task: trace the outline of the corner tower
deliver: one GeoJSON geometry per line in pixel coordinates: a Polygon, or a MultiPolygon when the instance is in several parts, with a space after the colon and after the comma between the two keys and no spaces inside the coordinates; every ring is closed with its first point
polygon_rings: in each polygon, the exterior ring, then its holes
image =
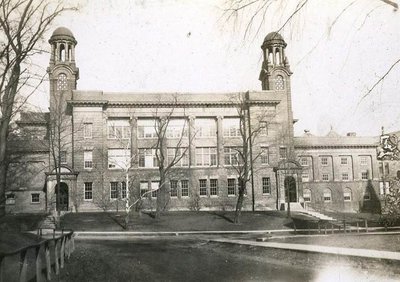
{"type": "Polygon", "coordinates": [[[263,51],[263,60],[262,67],[259,78],[262,84],[262,90],[285,90],[290,87],[289,82],[289,78],[291,74],[290,67],[288,60],[285,54],[285,49],[287,45],[283,38],[279,33],[275,32],[270,32],[265,38],[263,43],[261,47],[263,51]]]}
{"type": "Polygon", "coordinates": [[[70,30],[64,27],[58,27],[53,33],[49,41],[51,48],[50,62],[47,71],[49,75],[50,85],[50,107],[54,107],[56,100],[60,99],[65,101],[71,99],[72,91],[76,89],[77,81],[79,78],[79,70],[76,66],[75,59],[75,47],[77,42],[70,30]]]}

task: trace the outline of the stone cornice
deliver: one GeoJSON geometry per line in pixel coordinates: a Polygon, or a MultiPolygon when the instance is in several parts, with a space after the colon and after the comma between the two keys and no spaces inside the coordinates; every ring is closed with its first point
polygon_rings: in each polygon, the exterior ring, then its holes
{"type": "Polygon", "coordinates": [[[328,145],[323,145],[319,144],[321,145],[295,145],[294,148],[297,149],[340,149],[347,148],[356,149],[354,148],[361,149],[368,149],[377,148],[378,146],[379,145],[369,144],[348,144],[328,145]]]}

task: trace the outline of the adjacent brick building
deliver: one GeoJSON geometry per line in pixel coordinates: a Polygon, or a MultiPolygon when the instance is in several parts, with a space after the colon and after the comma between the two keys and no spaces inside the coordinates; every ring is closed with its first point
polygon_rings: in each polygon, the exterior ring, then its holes
{"type": "MultiPolygon", "coordinates": [[[[246,187],[244,209],[285,209],[288,201],[298,205],[304,203],[311,207],[353,211],[379,210],[380,202],[378,181],[380,177],[376,155],[378,138],[349,136],[341,137],[332,131],[327,137],[315,137],[308,133],[301,137],[294,137],[290,77],[292,73],[285,52],[286,43],[278,33],[269,33],[262,44],[263,61],[259,78],[263,90],[231,93],[114,93],[99,91],[82,91],[76,89],[79,72],[75,58],[76,41],[71,31],[65,28],[57,28],[50,38],[51,54],[48,70],[50,85],[50,113],[22,113],[17,132],[10,147],[10,155],[16,157],[9,167],[7,210],[11,212],[40,212],[56,210],[85,211],[123,208],[127,191],[137,197],[158,188],[159,182],[157,147],[157,127],[163,120],[168,122],[164,143],[165,165],[179,159],[170,171],[167,185],[170,197],[168,208],[176,210],[199,209],[233,209],[237,201],[238,170],[244,135],[252,137],[250,144],[252,179],[246,187]],[[34,168],[35,176],[16,174],[21,163],[34,168]],[[56,189],[56,166],[61,170],[61,189],[56,189]],[[56,145],[52,136],[59,132],[60,141],[56,145]],[[55,193],[60,193],[60,200],[57,205],[55,193]],[[129,177],[128,188],[125,182],[127,170],[129,177]],[[58,129],[54,129],[55,121],[59,122],[58,129]]],[[[155,191],[147,193],[142,202],[142,208],[150,209],[155,208],[155,191]]]]}

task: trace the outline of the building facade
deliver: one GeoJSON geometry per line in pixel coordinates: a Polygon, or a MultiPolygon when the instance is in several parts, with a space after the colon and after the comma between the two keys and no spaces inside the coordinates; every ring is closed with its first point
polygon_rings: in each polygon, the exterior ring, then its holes
{"type": "Polygon", "coordinates": [[[141,208],[154,210],[160,179],[160,159],[168,171],[164,184],[168,192],[168,208],[172,210],[203,209],[234,209],[237,199],[239,180],[245,162],[252,173],[246,188],[244,210],[286,209],[289,203],[347,211],[379,210],[379,171],[376,156],[378,138],[347,136],[342,137],[332,132],[327,137],[315,137],[310,134],[300,137],[294,137],[290,78],[292,73],[285,52],[286,43],[280,35],[274,32],[267,35],[262,45],[263,61],[259,78],[262,90],[232,93],[116,93],[76,90],[79,73],[75,59],[76,40],[69,29],[57,28],[50,38],[51,54],[48,70],[50,86],[50,113],[23,113],[9,153],[14,157],[9,167],[10,183],[7,194],[7,211],[12,212],[45,212],[54,210],[81,211],[115,210],[123,209],[127,197],[142,197],[141,208]],[[21,163],[33,168],[34,179],[28,174],[13,182],[21,163]],[[61,185],[57,186],[58,175],[61,185]]]}

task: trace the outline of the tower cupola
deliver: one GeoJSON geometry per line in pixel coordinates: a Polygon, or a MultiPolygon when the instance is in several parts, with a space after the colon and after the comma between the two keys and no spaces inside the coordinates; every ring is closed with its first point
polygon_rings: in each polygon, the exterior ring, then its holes
{"type": "Polygon", "coordinates": [[[291,74],[289,62],[285,54],[285,49],[287,45],[282,36],[277,32],[270,32],[265,38],[261,47],[263,51],[263,59],[262,68],[260,74],[259,79],[262,83],[262,90],[285,90],[285,82],[291,74]]]}
{"type": "Polygon", "coordinates": [[[75,66],[75,46],[77,45],[77,41],[72,33],[68,28],[62,27],[58,27],[53,33],[48,42],[51,44],[51,50],[50,65],[54,65],[60,63],[75,66]]]}

